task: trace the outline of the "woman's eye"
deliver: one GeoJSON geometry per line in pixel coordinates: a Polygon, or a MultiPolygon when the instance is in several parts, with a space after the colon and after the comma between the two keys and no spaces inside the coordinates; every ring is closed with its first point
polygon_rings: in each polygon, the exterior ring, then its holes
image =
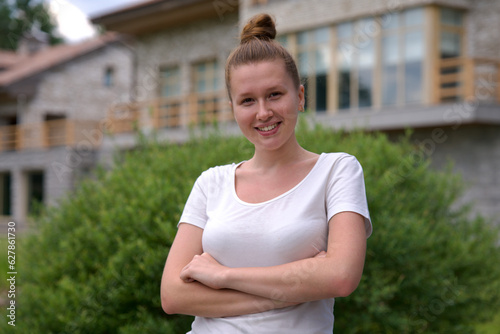
{"type": "Polygon", "coordinates": [[[242,100],[241,103],[242,104],[248,104],[252,102],[253,100],[250,98],[246,98],[242,100]]]}
{"type": "Polygon", "coordinates": [[[274,92],[270,94],[270,98],[275,98],[281,96],[281,93],[279,92],[274,92]]]}

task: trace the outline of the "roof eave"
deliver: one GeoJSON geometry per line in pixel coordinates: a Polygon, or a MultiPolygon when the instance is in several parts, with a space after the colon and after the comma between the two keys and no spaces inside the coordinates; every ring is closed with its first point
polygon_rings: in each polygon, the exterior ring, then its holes
{"type": "MultiPolygon", "coordinates": [[[[65,54],[57,60],[52,61],[48,61],[40,66],[29,71],[25,69],[27,68],[22,62],[12,68],[0,74],[0,88],[5,92],[11,95],[15,95],[21,93],[30,95],[33,92],[32,85],[27,85],[31,88],[25,92],[21,92],[17,87],[24,86],[25,82],[33,83],[35,78],[46,71],[74,60],[114,43],[121,42],[126,40],[126,36],[121,35],[114,33],[109,33],[94,41],[88,41],[82,43],[89,43],[89,46],[77,52],[73,53],[65,54]]],[[[24,61],[32,61],[29,57],[24,61]]]]}
{"type": "Polygon", "coordinates": [[[92,23],[103,26],[107,30],[114,31],[137,36],[203,19],[218,17],[222,22],[225,15],[238,11],[238,1],[233,1],[222,7],[216,1],[210,0],[159,0],[148,2],[99,16],[91,18],[92,23]]]}

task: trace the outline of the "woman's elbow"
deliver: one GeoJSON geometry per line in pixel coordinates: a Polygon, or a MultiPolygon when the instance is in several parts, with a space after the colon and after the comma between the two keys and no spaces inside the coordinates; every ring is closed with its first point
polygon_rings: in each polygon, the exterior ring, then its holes
{"type": "Polygon", "coordinates": [[[175,293],[173,293],[176,289],[172,287],[168,288],[166,286],[162,286],[161,289],[161,305],[164,312],[170,315],[174,314],[178,314],[181,313],[181,301],[175,293]]]}
{"type": "Polygon", "coordinates": [[[338,297],[347,297],[353,293],[356,289],[358,285],[357,283],[350,282],[347,282],[340,284],[338,292],[338,297]]]}
{"type": "Polygon", "coordinates": [[[347,275],[347,276],[342,277],[335,280],[334,281],[332,285],[332,294],[336,297],[347,297],[353,293],[357,288],[359,284],[360,280],[359,278],[355,277],[351,277],[347,275]]]}
{"type": "Polygon", "coordinates": [[[161,305],[164,312],[170,315],[175,314],[179,313],[178,312],[177,310],[178,308],[176,304],[173,300],[173,299],[166,295],[166,294],[162,292],[161,297],[161,305]]]}

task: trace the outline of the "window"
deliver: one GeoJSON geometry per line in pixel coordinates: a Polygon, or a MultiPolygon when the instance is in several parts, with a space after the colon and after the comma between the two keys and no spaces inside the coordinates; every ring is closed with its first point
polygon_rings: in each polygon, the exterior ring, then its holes
{"type": "Polygon", "coordinates": [[[440,18],[441,24],[447,26],[462,27],[463,17],[463,12],[459,10],[448,8],[441,8],[440,14],[440,18]]]}
{"type": "Polygon", "coordinates": [[[351,107],[351,75],[352,51],[350,45],[353,34],[353,22],[347,22],[342,24],[338,25],[337,30],[338,46],[337,50],[338,84],[338,109],[347,109],[351,107]]]}
{"type": "Polygon", "coordinates": [[[12,192],[11,183],[11,173],[0,173],[0,215],[7,216],[12,215],[11,206],[11,196],[12,192]]]}
{"type": "Polygon", "coordinates": [[[35,171],[27,173],[28,188],[28,192],[27,196],[28,202],[28,214],[38,214],[44,201],[44,175],[43,171],[35,171]]]}
{"type": "MultiPolygon", "coordinates": [[[[463,62],[462,56],[464,28],[463,11],[448,8],[426,7],[412,7],[397,12],[393,11],[379,16],[362,18],[337,24],[334,31],[337,36],[330,36],[330,27],[324,27],[313,30],[303,31],[279,40],[285,47],[290,46],[294,53],[301,77],[306,80],[306,107],[318,111],[336,108],[340,111],[373,107],[400,106],[434,101],[434,92],[424,90],[425,84],[433,85],[433,75],[440,65],[441,74],[460,72],[463,62]],[[434,66],[437,57],[446,60],[434,66]],[[328,100],[335,101],[336,105],[328,106],[328,100]],[[329,82],[334,84],[335,88],[328,89],[329,82]],[[328,92],[334,95],[330,100],[328,92]],[[328,80],[329,72],[333,77],[328,80]],[[439,22],[432,18],[439,17],[439,22]],[[426,29],[427,25],[433,29],[426,29]]],[[[449,88],[459,84],[450,79],[441,84],[441,88],[449,88]]],[[[453,90],[447,90],[446,94],[451,94],[453,90]]]]}
{"type": "Polygon", "coordinates": [[[398,44],[398,35],[387,35],[382,38],[382,87],[382,105],[395,105],[397,102],[398,78],[398,63],[400,58],[400,54],[398,44]]]}
{"type": "Polygon", "coordinates": [[[459,57],[461,53],[461,39],[459,34],[455,32],[449,32],[451,31],[442,30],[440,38],[441,41],[440,46],[440,55],[442,59],[459,57]]]}
{"type": "Polygon", "coordinates": [[[337,35],[338,45],[337,49],[338,81],[338,109],[344,109],[373,106],[373,77],[375,62],[375,48],[374,37],[370,32],[375,25],[375,18],[366,18],[360,20],[342,23],[337,26],[337,35]]]}
{"type": "Polygon", "coordinates": [[[159,96],[160,94],[160,104],[158,109],[153,116],[156,127],[160,128],[167,127],[174,127],[180,125],[181,103],[180,70],[178,66],[171,66],[169,67],[164,67],[160,68],[160,81],[159,85],[160,89],[159,96]]]}
{"type": "MultiPolygon", "coordinates": [[[[440,75],[449,77],[460,73],[463,69],[459,59],[462,55],[463,41],[463,12],[459,10],[448,8],[441,8],[440,11],[439,56],[444,61],[449,61],[447,65],[441,65],[440,71],[440,75]]],[[[459,90],[460,82],[457,80],[446,80],[446,82],[440,84],[441,92],[448,89],[448,92],[445,97],[441,96],[440,98],[441,102],[453,102],[458,100],[460,94],[459,90]]]]}
{"type": "Polygon", "coordinates": [[[389,106],[389,105],[419,103],[423,101],[423,64],[425,52],[424,29],[424,9],[419,7],[410,9],[400,12],[396,12],[386,15],[381,18],[382,26],[381,57],[382,69],[381,85],[382,83],[382,105],[389,106]]]}
{"type": "Polygon", "coordinates": [[[289,36],[287,35],[281,35],[276,37],[276,41],[281,44],[284,48],[288,48],[289,46],[289,36]]]}
{"type": "Polygon", "coordinates": [[[114,68],[112,67],[107,67],[104,72],[103,85],[106,87],[112,87],[114,84],[114,68]]]}
{"type": "Polygon", "coordinates": [[[405,44],[404,53],[405,57],[404,61],[405,65],[404,71],[405,89],[405,103],[422,102],[423,68],[424,46],[424,39],[422,30],[405,33],[405,44]]]}
{"type": "Polygon", "coordinates": [[[194,92],[196,95],[196,105],[191,107],[190,116],[190,121],[197,123],[209,123],[215,120],[215,115],[218,110],[219,101],[221,96],[220,91],[221,85],[219,77],[219,67],[216,61],[212,60],[195,64],[193,66],[193,84],[194,92]]]}
{"type": "Polygon", "coordinates": [[[440,55],[442,59],[447,58],[461,57],[463,26],[462,28],[463,17],[463,12],[458,10],[447,8],[440,8],[440,28],[441,32],[440,37],[440,55]]]}
{"type": "Polygon", "coordinates": [[[370,107],[373,103],[373,76],[375,61],[375,57],[374,38],[368,35],[365,35],[365,31],[369,31],[369,27],[374,25],[374,18],[367,18],[357,22],[358,26],[358,32],[362,32],[362,35],[357,37],[359,39],[364,37],[360,36],[364,36],[365,40],[359,45],[359,49],[357,63],[357,84],[358,82],[357,93],[358,107],[370,107]]]}
{"type": "Polygon", "coordinates": [[[405,22],[404,25],[404,67],[405,97],[404,102],[407,103],[421,102],[423,95],[423,63],[425,51],[424,46],[423,23],[424,25],[424,12],[423,8],[417,8],[408,10],[403,13],[405,22]]]}
{"type": "Polygon", "coordinates": [[[216,61],[209,61],[196,64],[193,66],[194,78],[194,92],[199,93],[213,92],[218,90],[220,85],[218,76],[219,72],[218,67],[216,61]]]}
{"type": "Polygon", "coordinates": [[[327,26],[314,30],[297,33],[298,64],[300,75],[305,83],[306,97],[306,107],[317,112],[323,112],[327,110],[327,76],[331,63],[329,50],[330,30],[327,26]]]}
{"type": "Polygon", "coordinates": [[[165,68],[160,68],[160,97],[172,97],[180,95],[180,74],[179,67],[169,67],[165,68]]]}

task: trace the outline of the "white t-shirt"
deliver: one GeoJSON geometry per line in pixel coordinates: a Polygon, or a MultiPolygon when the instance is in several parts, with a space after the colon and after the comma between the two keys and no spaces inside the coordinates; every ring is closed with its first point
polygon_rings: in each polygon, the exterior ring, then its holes
{"type": "MultiPolygon", "coordinates": [[[[208,253],[224,266],[233,267],[261,267],[278,265],[310,257],[327,248],[328,232],[328,223],[331,217],[340,212],[351,211],[358,213],[365,217],[366,237],[370,236],[372,229],[366,198],[362,167],[354,156],[344,153],[322,153],[309,174],[296,186],[279,196],[261,203],[248,203],[239,199],[235,190],[235,170],[241,163],[210,168],[197,179],[185,206],[180,222],[188,223],[204,229],[202,240],[203,251],[208,253]]],[[[241,333],[332,334],[334,319],[333,312],[334,298],[316,301],[303,303],[295,306],[242,316],[218,318],[196,317],[192,325],[192,334],[225,333],[241,333]]],[[[283,277],[283,284],[294,284],[294,273],[283,277]]]]}

